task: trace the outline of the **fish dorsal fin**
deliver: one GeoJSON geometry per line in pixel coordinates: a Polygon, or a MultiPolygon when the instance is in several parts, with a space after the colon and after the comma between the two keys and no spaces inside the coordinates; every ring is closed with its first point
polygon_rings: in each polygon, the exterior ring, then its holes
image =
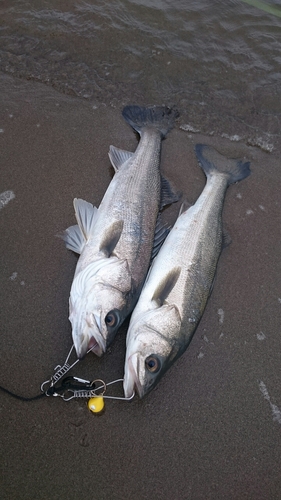
{"type": "Polygon", "coordinates": [[[114,168],[115,172],[117,172],[122,166],[125,163],[134,155],[134,153],[124,150],[123,150],[111,145],[109,151],[109,156],[111,163],[114,168]]]}
{"type": "Polygon", "coordinates": [[[67,248],[71,250],[76,253],[81,254],[85,244],[85,239],[78,225],[74,225],[66,229],[62,235],[59,235],[64,241],[67,248]]]}
{"type": "Polygon", "coordinates": [[[160,213],[159,213],[157,218],[155,231],[153,247],[151,256],[151,260],[155,258],[155,257],[158,253],[170,230],[170,226],[163,224],[162,219],[160,213]]]}
{"type": "Polygon", "coordinates": [[[123,220],[119,220],[112,223],[105,231],[105,233],[102,240],[100,244],[100,251],[106,255],[106,256],[110,257],[110,256],[115,248],[121,236],[123,230],[124,222],[123,220]]]}
{"type": "Polygon", "coordinates": [[[80,199],[75,198],[73,202],[76,217],[78,225],[83,236],[86,242],[92,234],[98,215],[98,209],[90,203],[80,199]]]}
{"type": "Polygon", "coordinates": [[[177,202],[180,198],[181,194],[174,191],[169,181],[162,175],[161,176],[161,201],[160,208],[161,210],[164,206],[177,202]]]}
{"type": "Polygon", "coordinates": [[[163,305],[166,299],[174,287],[177,282],[178,279],[181,271],[181,267],[176,267],[169,271],[169,272],[159,284],[154,293],[151,301],[155,301],[158,305],[160,307],[163,305]]]}

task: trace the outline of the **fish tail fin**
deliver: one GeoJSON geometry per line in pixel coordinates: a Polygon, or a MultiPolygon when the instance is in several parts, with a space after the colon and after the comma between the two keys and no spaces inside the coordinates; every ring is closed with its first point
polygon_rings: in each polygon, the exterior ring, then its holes
{"type": "Polygon", "coordinates": [[[123,108],[122,114],[127,123],[128,123],[141,135],[143,127],[152,127],[156,129],[160,132],[163,139],[167,133],[173,128],[175,119],[180,115],[177,110],[173,108],[169,108],[165,106],[142,107],[134,105],[130,105],[123,108]]]}
{"type": "Polygon", "coordinates": [[[229,159],[222,155],[212,147],[207,145],[201,144],[197,144],[195,147],[196,156],[201,167],[204,171],[207,177],[211,176],[215,172],[227,175],[228,185],[234,183],[243,179],[249,176],[251,172],[250,169],[250,162],[234,159],[229,159]]]}

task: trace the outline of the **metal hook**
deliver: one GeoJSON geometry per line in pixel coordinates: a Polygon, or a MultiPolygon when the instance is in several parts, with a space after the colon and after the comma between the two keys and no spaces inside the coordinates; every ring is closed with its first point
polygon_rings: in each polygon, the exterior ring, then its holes
{"type": "MultiPolygon", "coordinates": [[[[133,391],[133,393],[131,397],[124,397],[106,396],[102,396],[105,398],[110,399],[121,400],[128,401],[132,400],[135,395],[135,391],[133,391]]],[[[108,386],[112,385],[116,383],[122,382],[124,381],[123,377],[122,379],[117,379],[111,382],[107,383],[107,387],[108,386]]],[[[98,388],[95,389],[98,390],[98,388]]]]}
{"type": "MultiPolygon", "coordinates": [[[[96,379],[91,382],[77,377],[71,377],[74,381],[82,384],[82,388],[72,383],[68,384],[65,378],[65,383],[63,382],[61,387],[57,388],[54,387],[60,379],[81,360],[77,359],[71,364],[69,364],[69,360],[74,348],[74,343],[69,352],[63,365],[57,365],[54,370],[55,372],[50,378],[41,384],[41,391],[45,393],[48,396],[62,397],[64,401],[69,401],[74,398],[84,398],[101,397],[109,399],[128,401],[132,400],[135,395],[134,391],[131,397],[121,397],[104,395],[108,386],[121,382],[125,379],[117,379],[106,384],[102,379],[96,379]],[[102,383],[98,387],[94,387],[96,383],[102,383]],[[48,383],[48,389],[44,388],[48,383]],[[71,395],[67,397],[70,393],[71,395]]],[[[94,347],[94,346],[87,351],[87,355],[94,347]]]]}

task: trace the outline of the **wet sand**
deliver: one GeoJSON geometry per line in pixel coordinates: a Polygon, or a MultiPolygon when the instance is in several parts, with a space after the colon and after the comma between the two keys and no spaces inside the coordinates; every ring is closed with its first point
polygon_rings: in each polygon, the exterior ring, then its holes
{"type": "MultiPolygon", "coordinates": [[[[224,211],[224,224],[233,241],[222,253],[212,294],[190,347],[165,376],[154,391],[141,401],[136,397],[131,403],[108,401],[104,414],[98,417],[88,411],[85,400],[65,402],[59,398],[46,397],[35,402],[20,402],[1,392],[1,499],[71,499],[191,499],[266,500],[280,498],[281,365],[280,334],[281,301],[280,236],[281,200],[280,155],[221,138],[189,133],[180,129],[179,123],[162,144],[162,171],[184,194],[189,202],[194,203],[206,180],[195,159],[194,146],[198,141],[212,144],[229,156],[247,157],[251,162],[252,176],[228,189],[224,211]]],[[[56,235],[75,222],[72,201],[74,197],[80,197],[98,205],[114,173],[107,155],[110,144],[133,151],[137,144],[137,137],[121,117],[122,107],[109,107],[62,95],[45,85],[22,81],[1,75],[1,159],[0,193],[11,189],[16,196],[0,210],[1,284],[0,384],[25,396],[38,395],[42,382],[50,377],[55,366],[63,363],[71,345],[71,331],[68,319],[68,297],[77,259],[56,235]]],[[[126,322],[107,354],[100,360],[89,354],[71,373],[88,379],[103,378],[106,382],[122,377],[125,349],[126,322]]],[[[174,221],[179,209],[179,204],[165,210],[166,221],[174,221]]]]}

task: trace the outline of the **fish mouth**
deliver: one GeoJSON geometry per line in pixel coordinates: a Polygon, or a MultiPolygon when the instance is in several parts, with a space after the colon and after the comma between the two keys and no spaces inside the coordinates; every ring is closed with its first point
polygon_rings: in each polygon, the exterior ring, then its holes
{"type": "Polygon", "coordinates": [[[92,352],[98,356],[100,357],[102,356],[104,352],[103,348],[98,342],[94,336],[92,336],[89,341],[88,345],[88,349],[87,352],[92,352]]]}
{"type": "Polygon", "coordinates": [[[78,337],[78,341],[74,339],[74,343],[78,359],[83,359],[86,355],[90,351],[100,357],[105,353],[106,347],[104,340],[96,337],[102,337],[96,334],[97,335],[81,335],[78,337]]]}
{"type": "Polygon", "coordinates": [[[131,398],[133,395],[135,390],[136,390],[140,399],[144,396],[144,389],[141,384],[138,375],[137,376],[139,363],[138,354],[134,353],[128,358],[125,370],[123,386],[124,390],[124,394],[126,398],[131,398]]]}

